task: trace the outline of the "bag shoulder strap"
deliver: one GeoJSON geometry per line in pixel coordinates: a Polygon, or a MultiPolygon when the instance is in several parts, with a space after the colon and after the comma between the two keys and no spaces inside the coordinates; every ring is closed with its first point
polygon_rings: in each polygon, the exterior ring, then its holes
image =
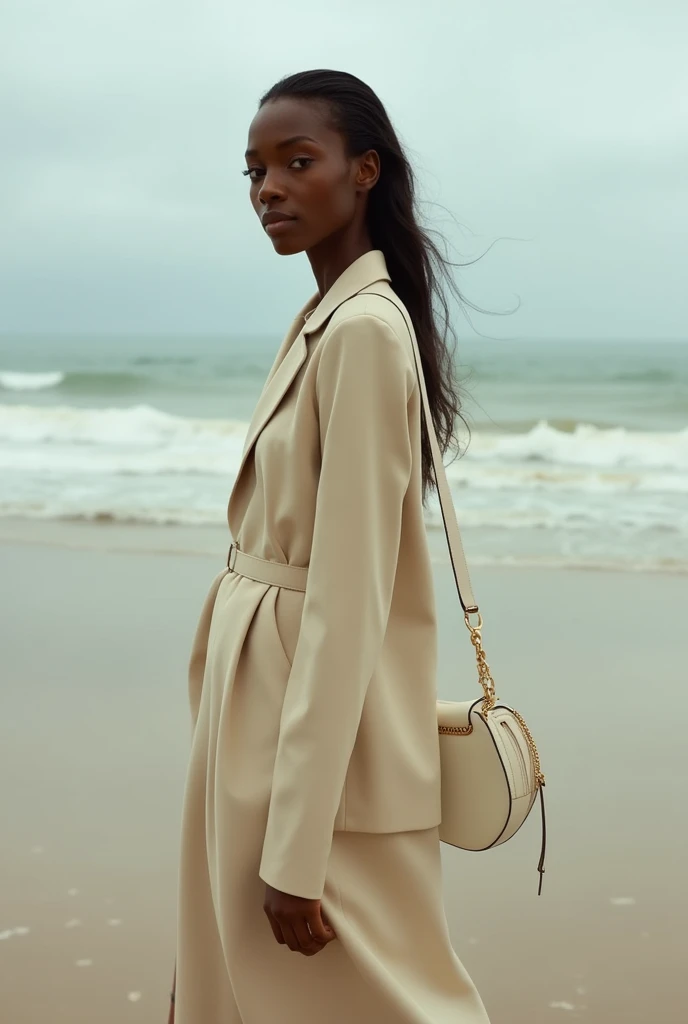
{"type": "Polygon", "coordinates": [[[401,313],[410,335],[413,353],[422,401],[422,410],[431,447],[434,475],[456,585],[461,605],[466,613],[478,613],[478,607],[473,592],[455,510],[430,410],[418,344],[407,312],[403,306],[388,295],[368,287],[363,293],[377,295],[390,301],[401,313]]]}

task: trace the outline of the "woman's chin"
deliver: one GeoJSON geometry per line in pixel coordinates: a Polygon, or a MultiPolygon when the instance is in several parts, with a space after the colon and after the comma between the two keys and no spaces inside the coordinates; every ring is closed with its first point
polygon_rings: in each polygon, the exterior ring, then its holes
{"type": "Polygon", "coordinates": [[[304,251],[306,247],[295,239],[275,237],[271,239],[273,245],[274,251],[280,255],[293,255],[304,251]]]}

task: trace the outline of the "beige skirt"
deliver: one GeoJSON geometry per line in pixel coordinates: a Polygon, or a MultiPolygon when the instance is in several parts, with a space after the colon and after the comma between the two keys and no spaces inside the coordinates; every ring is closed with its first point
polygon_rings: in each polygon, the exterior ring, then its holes
{"type": "Polygon", "coordinates": [[[284,681],[274,674],[273,638],[264,636],[265,624],[275,620],[265,609],[276,600],[275,589],[230,577],[221,581],[212,618],[214,656],[205,667],[202,694],[190,760],[184,804],[179,880],[175,1024],[311,1024],[319,1019],[336,1024],[488,1024],[488,1018],[477,991],[451,945],[444,906],[438,829],[398,833],[334,832],[322,906],[338,937],[310,958],[277,943],[263,908],[265,885],[258,874],[268,813],[270,768],[274,756],[284,681]],[[263,616],[254,615],[262,603],[263,616]]]}

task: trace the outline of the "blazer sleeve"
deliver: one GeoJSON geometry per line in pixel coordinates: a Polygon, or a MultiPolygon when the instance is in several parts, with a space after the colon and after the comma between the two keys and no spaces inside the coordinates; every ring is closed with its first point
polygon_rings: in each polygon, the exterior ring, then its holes
{"type": "Polygon", "coordinates": [[[359,314],[338,323],[324,341],[315,383],[321,442],[321,456],[312,545],[301,623],[283,706],[265,838],[259,873],[264,882],[282,891],[307,898],[322,897],[336,817],[368,687],[384,639],[394,587],[401,530],[402,506],[411,475],[413,457],[407,405],[416,383],[415,371],[399,338],[388,324],[371,314],[359,314]]]}

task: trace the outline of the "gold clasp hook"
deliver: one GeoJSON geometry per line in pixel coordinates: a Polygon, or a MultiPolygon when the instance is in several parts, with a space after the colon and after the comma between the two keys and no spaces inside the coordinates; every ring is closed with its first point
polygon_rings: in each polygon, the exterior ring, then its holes
{"type": "Polygon", "coordinates": [[[483,622],[482,616],[477,607],[474,606],[466,610],[464,616],[464,620],[469,630],[475,629],[478,631],[482,630],[483,622]],[[478,616],[478,625],[472,625],[470,621],[470,616],[474,614],[478,616]]]}

